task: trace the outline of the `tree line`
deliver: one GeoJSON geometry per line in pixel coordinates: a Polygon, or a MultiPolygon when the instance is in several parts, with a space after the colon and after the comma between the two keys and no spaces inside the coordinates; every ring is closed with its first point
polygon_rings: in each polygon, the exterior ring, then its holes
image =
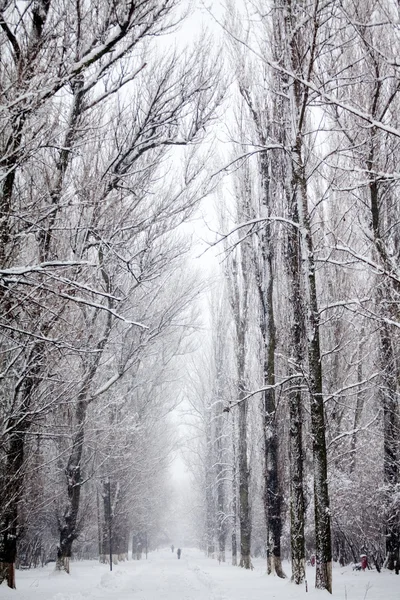
{"type": "MultiPolygon", "coordinates": [[[[229,4],[229,14],[223,23],[235,98],[226,135],[232,149],[230,160],[221,162],[222,187],[218,198],[219,232],[214,245],[224,246],[219,287],[224,293],[210,295],[212,341],[204,361],[210,372],[201,418],[205,434],[200,444],[204,458],[197,477],[206,490],[203,505],[205,527],[199,534],[209,555],[225,560],[226,539],[231,535],[232,562],[251,569],[251,552],[266,554],[269,572],[285,578],[281,558],[290,556],[293,582],[304,583],[306,559],[314,558],[316,570],[315,587],[332,591],[332,562],[355,563],[364,552],[379,571],[383,565],[399,573],[399,514],[398,297],[399,215],[397,166],[398,142],[399,65],[397,59],[399,6],[393,2],[339,2],[288,0],[283,2],[229,4]]],[[[201,374],[196,376],[192,389],[198,389],[201,374]]]]}
{"type": "MultiPolygon", "coordinates": [[[[199,142],[219,100],[216,68],[198,43],[189,48],[168,47],[161,57],[158,40],[169,33],[174,36],[185,13],[178,0],[87,1],[42,0],[23,2],[5,0],[0,3],[0,124],[0,219],[1,437],[0,548],[1,578],[14,588],[17,548],[42,553],[42,530],[51,527],[58,534],[57,565],[69,572],[69,559],[88,514],[97,509],[101,526],[107,514],[113,516],[114,550],[121,555],[128,552],[127,533],[140,512],[157,513],[157,497],[142,501],[144,490],[162,484],[173,441],[163,421],[176,402],[171,382],[177,378],[175,356],[183,352],[194,320],[192,301],[199,291],[199,284],[188,277],[184,265],[189,243],[178,229],[190,216],[206,188],[201,153],[193,142],[199,142]]],[[[107,532],[100,529],[100,553],[106,553],[107,532]]]]}

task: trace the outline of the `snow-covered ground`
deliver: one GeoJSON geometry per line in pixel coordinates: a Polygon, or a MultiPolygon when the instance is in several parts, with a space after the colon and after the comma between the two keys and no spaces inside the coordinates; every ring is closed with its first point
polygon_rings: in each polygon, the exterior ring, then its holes
{"type": "Polygon", "coordinates": [[[11,590],[4,585],[0,586],[0,600],[226,600],[304,600],[308,599],[319,600],[333,598],[343,600],[400,600],[400,577],[388,572],[379,574],[375,571],[353,572],[350,567],[334,569],[334,591],[332,597],[326,592],[314,590],[314,569],[310,567],[308,571],[308,594],[304,587],[299,588],[288,581],[266,576],[264,562],[256,559],[254,571],[247,571],[206,558],[198,549],[183,549],[181,561],[168,548],[150,553],[147,560],[131,561],[113,567],[110,573],[108,566],[99,564],[95,561],[71,562],[71,575],[54,572],[54,563],[42,568],[17,572],[17,590],[11,590]]]}

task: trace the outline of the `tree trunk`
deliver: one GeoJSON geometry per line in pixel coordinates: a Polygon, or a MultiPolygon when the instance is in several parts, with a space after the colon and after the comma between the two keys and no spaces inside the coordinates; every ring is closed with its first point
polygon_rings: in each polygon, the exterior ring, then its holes
{"type": "MultiPolygon", "coordinates": [[[[303,441],[303,402],[302,393],[300,388],[302,381],[300,378],[291,382],[292,389],[289,393],[289,449],[290,471],[290,507],[292,575],[292,580],[298,585],[304,582],[305,576],[305,536],[304,532],[305,522],[304,480],[303,472],[304,468],[303,441]]],[[[292,324],[289,341],[292,347],[292,360],[294,372],[301,372],[306,362],[305,357],[304,340],[305,336],[304,309],[302,302],[300,237],[298,229],[291,226],[288,230],[288,265],[290,293],[293,302],[292,313],[292,324]]],[[[287,194],[289,206],[289,217],[294,223],[298,223],[298,210],[292,194],[287,194]]]]}
{"type": "Polygon", "coordinates": [[[81,464],[84,440],[84,431],[87,408],[87,400],[80,400],[77,405],[76,411],[77,431],[73,439],[71,454],[65,472],[67,488],[68,501],[62,519],[59,519],[59,530],[60,534],[56,567],[59,570],[63,570],[69,573],[69,565],[71,554],[73,541],[78,537],[78,515],[80,503],[80,497],[82,481],[81,468],[81,464]]]}
{"type": "Polygon", "coordinates": [[[1,505],[4,511],[0,526],[1,530],[0,547],[0,582],[6,578],[9,587],[15,588],[15,564],[17,552],[17,541],[19,534],[19,505],[21,500],[24,481],[24,462],[26,435],[32,423],[31,409],[33,394],[38,382],[37,376],[40,371],[42,358],[43,344],[39,343],[34,346],[27,360],[28,369],[14,393],[14,404],[19,407],[16,417],[9,418],[6,427],[8,434],[5,471],[6,475],[0,495],[1,505]]]}
{"type": "MultiPolygon", "coordinates": [[[[268,574],[275,573],[280,577],[285,578],[281,562],[281,542],[282,524],[281,511],[282,501],[279,481],[278,438],[276,415],[275,390],[272,388],[264,391],[264,438],[265,458],[264,505],[268,535],[267,546],[268,574]]],[[[259,293],[262,297],[261,312],[261,326],[264,348],[264,386],[275,386],[275,363],[276,341],[273,301],[273,288],[274,284],[271,251],[264,247],[271,243],[266,235],[264,239],[263,258],[264,276],[266,280],[266,286],[262,285],[259,293]]]]}
{"type": "MultiPolygon", "coordinates": [[[[236,256],[232,260],[232,270],[228,278],[230,299],[236,336],[236,350],[238,413],[238,443],[237,447],[238,457],[239,518],[240,540],[240,568],[251,569],[251,525],[249,495],[249,472],[247,452],[247,403],[245,399],[246,391],[246,339],[248,304],[248,273],[249,267],[247,263],[249,256],[248,242],[241,245],[240,254],[240,274],[238,268],[238,262],[236,256]]],[[[238,200],[238,216],[240,219],[244,204],[242,196],[238,200]]]]}
{"type": "Polygon", "coordinates": [[[213,480],[212,476],[213,470],[213,461],[211,428],[212,424],[211,419],[211,412],[208,410],[208,422],[206,425],[207,431],[206,436],[207,454],[205,480],[206,488],[205,492],[206,512],[206,552],[208,557],[214,558],[215,550],[214,534],[215,530],[215,511],[213,489],[213,480]]]}
{"type": "Polygon", "coordinates": [[[233,411],[232,414],[232,482],[232,501],[231,505],[232,515],[232,527],[231,542],[232,564],[233,566],[237,566],[237,469],[236,462],[237,458],[236,443],[236,435],[235,416],[233,411]]]}
{"type": "Polygon", "coordinates": [[[227,467],[226,464],[224,440],[225,436],[224,401],[224,366],[226,345],[225,342],[227,332],[226,327],[225,313],[219,309],[219,313],[216,319],[215,330],[216,335],[213,342],[214,350],[215,380],[215,387],[213,409],[215,460],[216,509],[217,513],[216,516],[218,551],[218,562],[225,562],[225,551],[227,531],[227,526],[225,500],[225,484],[227,467]]]}
{"type": "MultiPolygon", "coordinates": [[[[386,544],[386,567],[398,573],[400,566],[400,526],[398,520],[398,511],[393,507],[395,490],[398,485],[399,479],[398,457],[399,453],[398,433],[399,429],[398,389],[399,369],[396,358],[396,351],[394,347],[393,334],[388,323],[383,321],[380,326],[379,332],[380,338],[380,357],[382,377],[381,398],[383,413],[384,456],[383,460],[384,474],[384,481],[386,488],[386,504],[387,522],[385,534],[386,544]]],[[[369,183],[369,190],[372,227],[374,238],[375,247],[381,263],[388,274],[393,269],[382,236],[382,226],[380,188],[377,180],[373,175],[375,168],[375,142],[376,130],[372,127],[370,142],[370,153],[366,164],[372,178],[369,183]]],[[[393,305],[387,301],[394,297],[398,297],[400,287],[396,281],[383,279],[377,287],[377,304],[381,307],[388,306],[389,317],[393,320],[398,320],[398,315],[393,309],[393,305]]],[[[375,109],[377,107],[380,85],[376,88],[375,109]]]]}
{"type": "Polygon", "coordinates": [[[223,435],[223,422],[222,403],[218,403],[217,408],[219,414],[216,415],[216,459],[217,457],[216,472],[217,498],[217,513],[218,535],[218,560],[221,562],[225,562],[225,550],[227,530],[226,529],[225,506],[225,482],[224,451],[222,443],[223,435]]]}
{"type": "MultiPolygon", "coordinates": [[[[18,526],[18,507],[21,496],[23,483],[23,471],[25,434],[22,432],[13,432],[10,437],[9,446],[7,453],[7,461],[6,470],[7,478],[1,494],[2,505],[5,509],[3,516],[2,522],[0,523],[2,534],[0,545],[0,583],[5,579],[10,588],[15,588],[15,565],[17,550],[18,526]]],[[[9,423],[8,426],[15,429],[16,423],[9,423]]],[[[19,424],[18,428],[24,427],[19,424]]]]}
{"type": "Polygon", "coordinates": [[[398,574],[400,545],[400,529],[397,510],[391,507],[394,503],[393,498],[399,480],[398,457],[398,433],[399,429],[398,402],[396,390],[396,367],[393,347],[388,324],[382,323],[380,329],[383,384],[381,391],[383,410],[384,444],[384,480],[386,488],[386,500],[387,522],[385,534],[386,544],[386,565],[388,569],[393,570],[398,574]]]}
{"type": "MultiPolygon", "coordinates": [[[[305,329],[308,352],[308,384],[310,399],[311,431],[313,451],[316,565],[315,587],[319,589],[325,589],[332,593],[332,558],[330,513],[327,474],[327,451],[326,446],[321,353],[320,348],[320,329],[316,285],[313,242],[308,204],[307,175],[304,160],[305,153],[303,135],[307,119],[309,89],[295,78],[290,83],[289,105],[290,117],[290,144],[292,149],[290,170],[292,174],[291,191],[297,204],[297,212],[299,220],[302,268],[301,273],[303,297],[303,314],[305,318],[305,329]]],[[[299,28],[296,21],[303,16],[301,0],[293,2],[289,0],[286,4],[285,25],[285,37],[291,41],[286,56],[286,63],[291,71],[300,75],[305,71],[303,51],[307,53],[307,78],[312,75],[317,47],[317,37],[319,26],[319,0],[314,3],[314,13],[308,21],[310,29],[306,34],[312,38],[306,41],[304,28],[299,28]]]]}
{"type": "MultiPolygon", "coordinates": [[[[245,195],[244,219],[265,218],[264,226],[258,236],[258,244],[253,250],[253,265],[259,299],[259,324],[263,348],[262,366],[263,370],[263,386],[275,386],[276,331],[274,309],[274,257],[272,237],[272,224],[269,219],[272,213],[272,206],[270,172],[270,159],[267,152],[263,152],[260,157],[261,198],[258,207],[253,206],[250,188],[245,195]]],[[[282,505],[279,476],[279,448],[276,415],[275,391],[272,387],[263,393],[263,414],[265,459],[264,490],[264,509],[267,527],[267,541],[268,573],[275,573],[280,577],[285,578],[281,563],[282,505]]],[[[255,125],[261,147],[267,145],[267,136],[261,113],[255,108],[249,90],[241,83],[240,91],[248,106],[255,125]]]]}
{"type": "Polygon", "coordinates": [[[239,517],[240,539],[240,568],[251,569],[251,525],[249,499],[249,473],[247,453],[247,403],[245,399],[245,339],[247,308],[247,293],[245,264],[242,269],[244,296],[241,302],[236,261],[234,259],[232,276],[233,292],[233,305],[235,324],[237,336],[237,347],[236,351],[237,363],[238,387],[238,468],[239,490],[239,517]]]}
{"type": "MultiPolygon", "coordinates": [[[[265,482],[264,491],[264,509],[266,517],[268,537],[267,544],[268,574],[275,573],[282,578],[286,577],[282,568],[281,553],[282,518],[281,513],[282,501],[279,478],[279,453],[275,395],[275,389],[272,387],[263,393],[264,415],[265,482]]],[[[264,351],[263,364],[263,386],[274,386],[276,381],[275,376],[276,333],[274,309],[274,280],[273,249],[271,235],[272,223],[266,222],[261,237],[261,272],[257,277],[261,308],[260,323],[264,351]]],[[[262,216],[269,217],[271,212],[271,207],[268,156],[265,152],[261,157],[262,199],[262,216]]]]}
{"type": "Polygon", "coordinates": [[[311,429],[313,444],[314,478],[315,530],[316,554],[316,587],[320,589],[326,589],[332,594],[332,558],[330,513],[327,474],[327,455],[325,433],[325,422],[322,377],[322,367],[320,345],[319,316],[317,298],[315,274],[314,255],[309,214],[306,178],[303,165],[301,146],[301,137],[299,133],[297,151],[293,160],[294,187],[297,196],[301,230],[303,235],[304,288],[307,292],[307,315],[308,359],[309,365],[308,382],[310,397],[311,429]]]}
{"type": "Polygon", "coordinates": [[[239,514],[240,536],[240,567],[247,569],[251,569],[251,526],[249,500],[249,473],[247,461],[247,432],[246,428],[247,420],[247,408],[246,404],[243,400],[239,405],[239,416],[238,420],[239,438],[239,449],[238,453],[239,473],[239,514]]]}
{"type": "Polygon", "coordinates": [[[350,450],[351,451],[349,472],[352,473],[355,471],[356,465],[357,435],[357,431],[361,421],[364,403],[364,393],[361,389],[361,383],[363,379],[363,374],[362,351],[364,343],[364,334],[365,336],[364,328],[362,328],[360,334],[360,338],[358,352],[357,377],[358,383],[355,412],[354,415],[353,432],[351,437],[350,450]]]}

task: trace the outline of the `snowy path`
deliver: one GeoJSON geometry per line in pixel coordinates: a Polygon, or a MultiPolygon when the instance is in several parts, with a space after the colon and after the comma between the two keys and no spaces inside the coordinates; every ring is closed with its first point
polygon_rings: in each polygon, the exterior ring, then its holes
{"type": "Polygon", "coordinates": [[[255,561],[255,570],[247,571],[206,558],[200,551],[193,549],[184,549],[181,561],[169,550],[164,549],[150,554],[148,560],[132,561],[117,565],[111,573],[106,565],[100,565],[95,561],[71,562],[71,576],[54,572],[54,565],[17,573],[17,591],[10,590],[5,585],[0,586],[0,600],[276,600],[326,600],[330,598],[341,600],[400,600],[400,577],[388,572],[380,574],[370,571],[364,573],[354,572],[349,568],[334,570],[334,592],[332,597],[326,592],[314,590],[314,571],[310,568],[308,575],[309,581],[309,592],[295,586],[288,581],[266,576],[264,561],[255,561]]]}

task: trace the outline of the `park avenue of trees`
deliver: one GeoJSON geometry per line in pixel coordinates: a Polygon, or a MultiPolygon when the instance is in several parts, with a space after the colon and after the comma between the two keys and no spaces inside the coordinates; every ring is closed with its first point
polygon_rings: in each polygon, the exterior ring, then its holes
{"type": "Polygon", "coordinates": [[[349,564],[365,553],[374,569],[400,570],[399,342],[400,314],[400,61],[400,4],[394,0],[227,0],[215,6],[181,0],[0,0],[0,584],[17,587],[16,569],[56,559],[56,568],[70,572],[70,556],[124,560],[131,546],[135,556],[171,540],[169,463],[180,444],[193,480],[192,542],[211,556],[251,570],[253,556],[266,556],[267,572],[285,578],[283,559],[290,559],[293,584],[304,583],[306,560],[315,559],[317,588],[332,592],[332,563],[349,564]],[[208,239],[208,276],[197,268],[192,232],[208,239]],[[171,415],[179,404],[184,407],[186,439],[178,441],[171,415]],[[198,225],[201,213],[208,227],[198,225]]]}

